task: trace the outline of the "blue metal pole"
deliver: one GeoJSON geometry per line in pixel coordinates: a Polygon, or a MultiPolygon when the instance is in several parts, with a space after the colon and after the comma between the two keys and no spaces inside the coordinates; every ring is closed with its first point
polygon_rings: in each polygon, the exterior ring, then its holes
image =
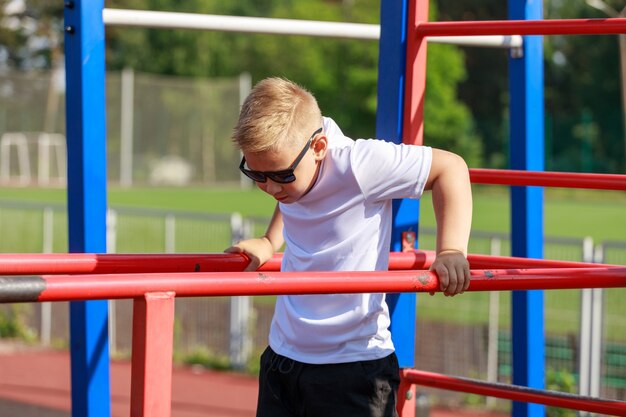
{"type": "MultiPolygon", "coordinates": [[[[543,58],[542,36],[525,36],[522,56],[509,58],[510,116],[510,169],[544,171],[544,139],[543,58]]],[[[544,302],[543,291],[513,291],[512,298],[513,384],[542,389],[545,385],[544,332],[544,302]]],[[[511,187],[512,255],[518,257],[543,258],[543,189],[539,187],[511,187]]],[[[542,2],[535,0],[509,0],[509,18],[517,20],[543,19],[542,2]]],[[[541,417],[545,415],[545,407],[537,404],[514,402],[512,413],[514,417],[541,417]]]]}
{"type": "MultiPolygon", "coordinates": [[[[66,118],[68,161],[68,206],[69,252],[106,253],[106,177],[104,25],[102,15],[105,0],[75,0],[65,2],[65,7],[66,103],[66,118]]],[[[110,398],[107,300],[70,303],[70,318],[72,398],[72,415],[78,417],[110,417],[110,398]]]]}
{"type": "MultiPolygon", "coordinates": [[[[408,6],[408,0],[381,0],[381,34],[379,46],[378,85],[378,103],[376,123],[376,138],[402,144],[402,134],[404,101],[408,6]]],[[[415,352],[415,327],[416,295],[406,294],[388,294],[387,299],[391,316],[391,331],[400,367],[413,367],[415,352]]],[[[393,201],[393,213],[392,250],[401,251],[402,232],[407,231],[417,232],[419,212],[419,201],[406,199],[393,201]]]]}

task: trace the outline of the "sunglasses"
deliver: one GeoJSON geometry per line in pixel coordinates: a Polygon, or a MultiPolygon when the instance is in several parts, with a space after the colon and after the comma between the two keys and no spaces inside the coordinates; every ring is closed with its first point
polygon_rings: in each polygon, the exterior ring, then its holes
{"type": "Polygon", "coordinates": [[[243,157],[239,167],[240,171],[248,177],[256,182],[265,183],[268,178],[277,183],[285,184],[293,182],[297,179],[294,172],[298,165],[305,155],[311,144],[311,143],[315,136],[322,132],[323,128],[319,128],[311,136],[293,163],[287,169],[276,171],[256,171],[245,168],[246,159],[243,157]]]}

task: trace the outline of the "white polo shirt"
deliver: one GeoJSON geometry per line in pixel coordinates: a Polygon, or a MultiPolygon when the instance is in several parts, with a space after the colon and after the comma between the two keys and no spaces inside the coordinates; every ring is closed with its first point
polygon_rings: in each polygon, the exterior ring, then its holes
{"type": "MultiPolygon", "coordinates": [[[[391,233],[392,198],[420,198],[430,171],[432,151],[429,147],[400,145],[378,140],[352,140],[344,136],[333,120],[324,117],[324,131],[328,138],[329,150],[322,163],[317,181],[309,192],[294,204],[279,204],[283,217],[286,246],[281,271],[387,271],[391,233]]],[[[315,364],[350,362],[383,358],[394,351],[389,330],[389,313],[384,294],[367,294],[302,295],[278,297],[270,330],[269,344],[275,352],[301,362],[315,364]]]]}

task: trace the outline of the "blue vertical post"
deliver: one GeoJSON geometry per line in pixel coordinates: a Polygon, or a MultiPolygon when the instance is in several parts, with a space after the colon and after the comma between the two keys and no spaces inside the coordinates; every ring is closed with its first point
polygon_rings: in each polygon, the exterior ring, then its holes
{"type": "MultiPolygon", "coordinates": [[[[68,203],[69,249],[70,253],[106,253],[106,184],[104,27],[102,15],[105,0],[75,0],[65,2],[65,8],[66,102],[66,118],[68,161],[68,203]]],[[[70,303],[70,318],[72,401],[72,414],[76,417],[110,417],[110,399],[107,300],[70,303]]]]}
{"type": "MultiPolygon", "coordinates": [[[[543,58],[542,36],[524,36],[523,56],[509,58],[510,110],[510,169],[544,171],[544,137],[543,58]]],[[[513,384],[543,389],[545,384],[544,335],[544,306],[543,291],[514,291],[512,296],[513,384]]],[[[520,257],[543,258],[543,189],[539,187],[511,187],[512,255],[520,257]]],[[[530,19],[534,20],[543,19],[542,2],[538,0],[509,0],[509,18],[516,20],[530,19]]],[[[541,417],[545,415],[545,407],[537,404],[514,402],[512,413],[513,417],[541,417]]]]}
{"type": "MultiPolygon", "coordinates": [[[[396,143],[402,143],[402,134],[404,103],[408,0],[381,0],[381,34],[379,46],[378,87],[378,102],[376,124],[376,137],[396,143]]],[[[413,367],[415,350],[415,325],[416,295],[409,293],[389,294],[387,300],[390,308],[392,336],[401,367],[413,367]]],[[[419,212],[419,201],[406,199],[393,202],[393,214],[392,251],[401,251],[402,231],[412,231],[417,232],[419,212]]]]}

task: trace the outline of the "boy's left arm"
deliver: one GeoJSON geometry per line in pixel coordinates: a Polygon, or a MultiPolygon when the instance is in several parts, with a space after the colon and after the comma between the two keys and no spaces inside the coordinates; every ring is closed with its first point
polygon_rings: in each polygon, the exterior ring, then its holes
{"type": "Polygon", "coordinates": [[[463,292],[468,288],[470,281],[469,265],[467,258],[468,245],[472,218],[472,199],[471,186],[467,164],[461,157],[453,153],[433,148],[432,164],[428,180],[425,188],[432,190],[432,197],[437,226],[437,239],[436,258],[430,269],[438,274],[440,282],[440,289],[447,296],[453,296],[463,292]]]}

